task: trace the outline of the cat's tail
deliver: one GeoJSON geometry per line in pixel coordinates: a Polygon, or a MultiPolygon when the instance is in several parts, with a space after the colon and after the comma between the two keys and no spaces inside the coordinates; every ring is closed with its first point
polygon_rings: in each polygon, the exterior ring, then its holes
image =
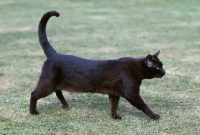
{"type": "Polygon", "coordinates": [[[46,34],[46,25],[50,17],[54,16],[59,17],[59,13],[55,11],[50,11],[46,13],[42,16],[42,17],[39,24],[38,29],[38,33],[39,41],[42,47],[44,52],[47,57],[47,58],[55,54],[57,54],[57,52],[53,49],[48,40],[46,34]]]}

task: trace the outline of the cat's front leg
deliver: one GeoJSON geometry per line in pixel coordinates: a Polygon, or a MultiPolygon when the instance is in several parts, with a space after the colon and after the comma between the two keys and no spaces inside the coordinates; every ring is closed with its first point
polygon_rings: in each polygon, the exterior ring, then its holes
{"type": "Polygon", "coordinates": [[[120,97],[112,95],[108,95],[109,97],[110,106],[110,110],[112,118],[117,119],[121,119],[121,116],[118,115],[117,112],[118,105],[120,97]]]}
{"type": "Polygon", "coordinates": [[[155,120],[159,119],[160,117],[160,115],[154,113],[149,109],[147,109],[144,113],[150,117],[151,118],[155,120]]]}
{"type": "Polygon", "coordinates": [[[153,119],[156,120],[160,118],[161,117],[157,114],[156,114],[152,111],[151,110],[148,106],[143,100],[140,96],[141,95],[134,95],[130,96],[130,95],[125,98],[133,105],[133,106],[142,111],[148,116],[153,119]]]}

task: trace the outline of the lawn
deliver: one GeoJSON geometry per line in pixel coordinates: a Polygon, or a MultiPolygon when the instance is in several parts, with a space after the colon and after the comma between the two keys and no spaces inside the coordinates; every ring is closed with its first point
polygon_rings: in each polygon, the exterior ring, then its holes
{"type": "Polygon", "coordinates": [[[55,1],[31,0],[1,0],[0,3],[0,114],[0,134],[24,134],[29,135],[33,134],[80,135],[95,135],[99,134],[128,135],[198,135],[200,132],[200,27],[200,4],[199,0],[113,0],[59,0],[55,1]],[[46,58],[39,44],[37,34],[37,26],[42,15],[49,10],[57,10],[60,14],[60,18],[52,17],[47,25],[47,35],[53,47],[60,53],[69,54],[91,59],[113,59],[128,56],[139,57],[154,53],[161,49],[160,59],[163,63],[167,74],[161,79],[144,80],[141,89],[141,94],[143,98],[153,111],[161,115],[161,119],[157,121],[151,119],[129,104],[126,100],[121,98],[118,110],[118,113],[122,116],[122,120],[113,120],[110,115],[109,108],[109,104],[107,95],[95,94],[79,94],[63,92],[69,104],[69,109],[62,109],[55,93],[38,101],[38,110],[41,115],[35,116],[29,115],[29,105],[30,95],[37,83],[40,73],[42,65],[46,58]]]}

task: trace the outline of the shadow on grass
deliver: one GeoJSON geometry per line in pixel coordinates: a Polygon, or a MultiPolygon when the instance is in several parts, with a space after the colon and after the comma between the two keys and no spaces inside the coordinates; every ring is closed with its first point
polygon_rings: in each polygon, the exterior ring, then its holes
{"type": "MultiPolygon", "coordinates": [[[[87,113],[92,113],[94,117],[94,120],[96,115],[108,115],[104,117],[106,117],[110,116],[110,112],[109,103],[108,97],[104,95],[98,94],[90,95],[84,94],[83,96],[79,95],[74,99],[66,99],[68,102],[69,106],[67,109],[63,108],[61,108],[61,104],[56,97],[49,102],[50,103],[38,105],[38,110],[41,114],[45,113],[45,115],[49,115],[56,114],[54,115],[60,114],[67,113],[64,115],[71,115],[73,112],[75,116],[77,112],[78,117],[82,117],[87,116],[87,113]]],[[[162,115],[165,115],[170,114],[177,110],[177,109],[182,110],[188,109],[188,102],[186,101],[179,101],[174,99],[149,96],[148,97],[144,97],[145,101],[154,112],[160,114],[162,119],[162,115]]],[[[122,119],[125,118],[129,119],[131,117],[136,117],[148,119],[151,119],[147,116],[141,111],[132,106],[129,102],[122,98],[120,99],[118,110],[118,114],[122,116],[122,119]]]]}

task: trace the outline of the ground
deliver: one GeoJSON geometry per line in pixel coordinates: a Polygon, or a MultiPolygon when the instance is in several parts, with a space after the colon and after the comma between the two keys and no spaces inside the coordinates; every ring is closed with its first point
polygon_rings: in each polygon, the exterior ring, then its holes
{"type": "Polygon", "coordinates": [[[144,135],[151,134],[166,135],[170,134],[191,135],[197,135],[200,131],[200,62],[199,56],[200,50],[200,9],[198,0],[170,0],[166,1],[156,0],[119,0],[113,1],[103,0],[99,1],[91,0],[67,0],[47,1],[37,0],[33,1],[29,0],[1,0],[0,5],[0,103],[0,134],[55,134],[59,135],[64,134],[74,135],[91,134],[109,134],[130,135],[137,134],[144,135]],[[167,74],[161,79],[144,80],[141,89],[141,94],[144,99],[151,109],[160,115],[161,119],[157,121],[151,119],[138,110],[133,107],[124,99],[120,100],[118,112],[122,117],[121,121],[112,119],[110,115],[108,97],[100,94],[71,94],[65,91],[64,94],[69,104],[69,109],[62,109],[58,100],[54,94],[38,101],[38,106],[39,116],[33,116],[29,114],[29,105],[30,95],[37,83],[40,73],[42,65],[46,58],[39,44],[37,34],[37,26],[42,15],[49,10],[57,10],[60,14],[60,18],[52,17],[49,22],[47,28],[47,34],[51,44],[59,53],[76,55],[82,57],[92,59],[113,59],[126,56],[139,57],[154,53],[161,49],[160,59],[163,63],[167,74]]]}

